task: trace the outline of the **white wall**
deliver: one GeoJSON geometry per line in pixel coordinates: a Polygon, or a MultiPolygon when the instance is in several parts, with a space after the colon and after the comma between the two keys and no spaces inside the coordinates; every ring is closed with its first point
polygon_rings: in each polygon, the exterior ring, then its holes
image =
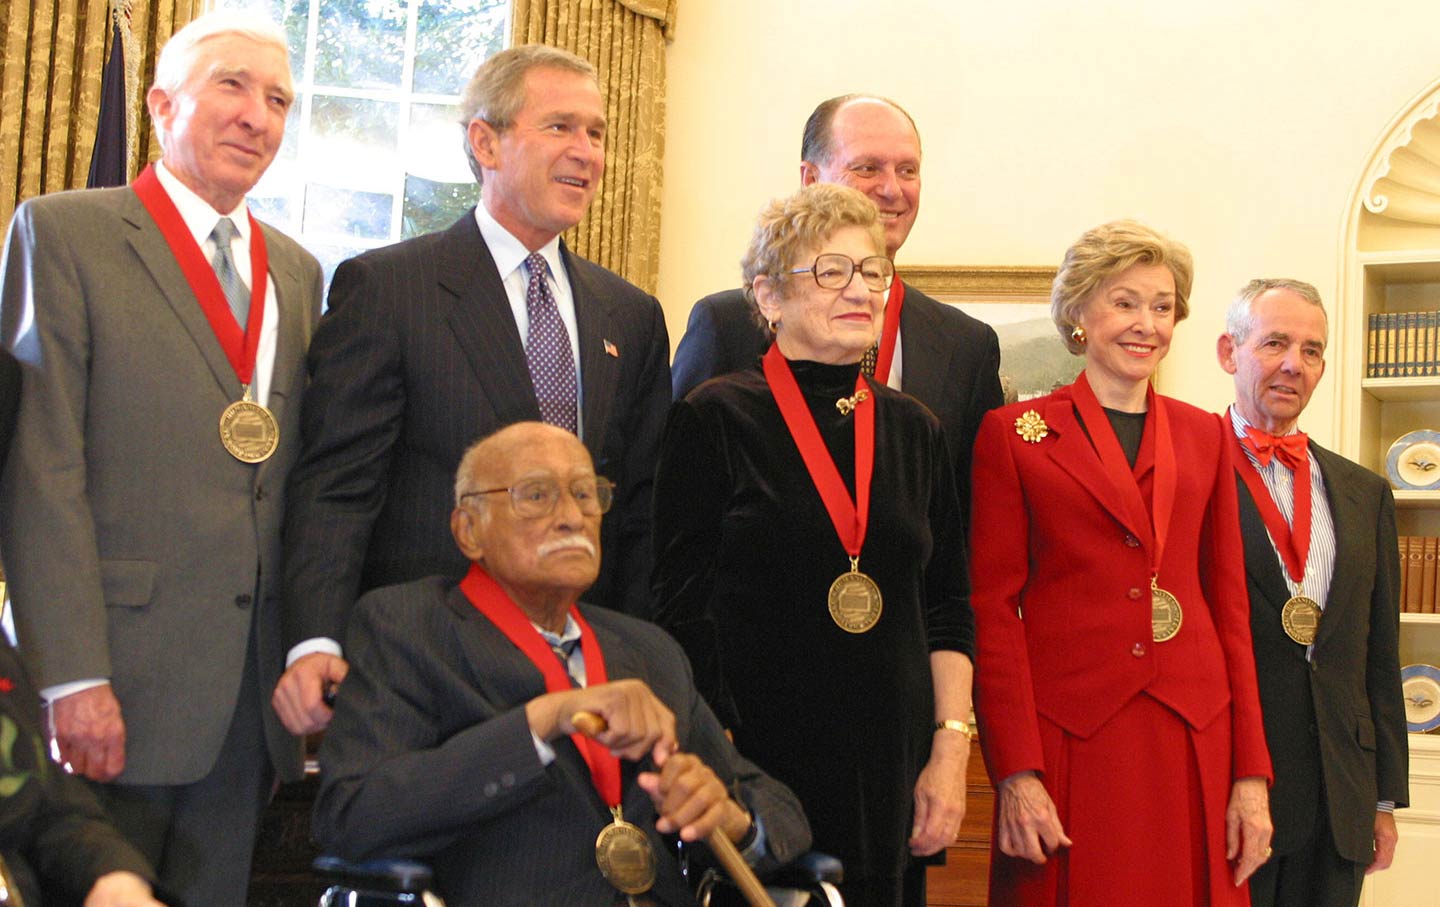
{"type": "MultiPolygon", "coordinates": [[[[676,39],[668,50],[668,120],[659,293],[676,343],[695,298],[738,283],[738,261],[755,214],[766,199],[797,187],[800,127],[819,99],[848,91],[883,93],[905,104],[920,126],[924,148],[922,207],[899,264],[1054,264],[1083,229],[1114,217],[1135,216],[1189,244],[1198,266],[1190,320],[1180,328],[1162,375],[1163,391],[1217,411],[1229,400],[1230,384],[1213,360],[1228,295],[1254,275],[1293,276],[1312,281],[1333,304],[1339,272],[1338,252],[1346,206],[1370,149],[1397,110],[1440,75],[1440,2],[1417,0],[1360,3],[1349,0],[1209,0],[1203,4],[1156,0],[1014,0],[1009,4],[971,0],[681,0],[676,39]]],[[[1326,379],[1301,425],[1333,444],[1333,397],[1326,379]]]]}

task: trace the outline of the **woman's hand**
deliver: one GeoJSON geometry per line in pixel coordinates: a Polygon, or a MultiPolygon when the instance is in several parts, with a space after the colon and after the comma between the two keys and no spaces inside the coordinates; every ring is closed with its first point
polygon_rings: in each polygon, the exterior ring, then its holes
{"type": "Polygon", "coordinates": [[[914,821],[908,844],[912,855],[923,857],[936,853],[956,839],[966,810],[966,779],[970,742],[966,735],[952,730],[936,730],[931,754],[918,779],[914,792],[914,821]]]}
{"type": "Polygon", "coordinates": [[[1072,842],[1065,833],[1058,817],[1053,801],[1035,772],[1027,771],[1014,774],[1002,781],[997,797],[997,842],[1003,854],[1026,859],[1037,864],[1045,864],[1048,855],[1062,846],[1070,846],[1072,842]]]}
{"type": "Polygon", "coordinates": [[[1235,869],[1234,881],[1237,887],[1244,883],[1272,855],[1270,844],[1273,831],[1268,805],[1268,794],[1265,778],[1249,777],[1234,782],[1226,814],[1226,860],[1238,860],[1235,869]]]}

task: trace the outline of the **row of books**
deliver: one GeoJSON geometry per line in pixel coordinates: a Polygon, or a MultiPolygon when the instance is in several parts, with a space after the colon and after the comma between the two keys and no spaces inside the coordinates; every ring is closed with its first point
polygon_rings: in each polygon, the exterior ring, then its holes
{"type": "Polygon", "coordinates": [[[1405,613],[1437,613],[1437,556],[1440,552],[1440,538],[1428,536],[1399,536],[1399,553],[1401,561],[1401,590],[1400,595],[1401,611],[1405,613]]]}
{"type": "Polygon", "coordinates": [[[1368,352],[1366,377],[1399,377],[1440,375],[1440,312],[1425,312],[1375,313],[1368,314],[1367,331],[1367,346],[1368,352]]]}

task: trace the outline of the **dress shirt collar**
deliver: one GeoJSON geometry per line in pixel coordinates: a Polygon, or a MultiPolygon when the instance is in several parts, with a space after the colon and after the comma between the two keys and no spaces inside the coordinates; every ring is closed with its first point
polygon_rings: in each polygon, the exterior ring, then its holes
{"type": "MultiPolygon", "coordinates": [[[[477,225],[494,261],[501,280],[505,280],[524,263],[531,252],[489,213],[482,200],[475,208],[477,225]]],[[[558,235],[537,250],[545,259],[549,266],[552,277],[563,274],[561,257],[559,250],[560,240],[558,235]]]]}
{"type": "MultiPolygon", "coordinates": [[[[1252,427],[1235,406],[1231,405],[1228,410],[1234,432],[1236,437],[1243,440],[1247,434],[1247,428],[1252,427]]],[[[1242,444],[1242,448],[1252,463],[1258,463],[1256,455],[1242,444]]],[[[1285,435],[1299,433],[1298,423],[1285,435]]]]}
{"type": "Polygon", "coordinates": [[[233,210],[228,212],[218,212],[166,168],[161,161],[154,164],[158,179],[178,211],[187,228],[195,238],[197,245],[204,248],[220,217],[229,216],[234,223],[243,248],[249,248],[251,227],[244,200],[233,210]]]}

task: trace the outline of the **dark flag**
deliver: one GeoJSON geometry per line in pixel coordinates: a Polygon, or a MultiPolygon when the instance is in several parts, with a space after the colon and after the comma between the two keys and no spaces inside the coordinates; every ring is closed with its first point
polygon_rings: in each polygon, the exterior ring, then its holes
{"type": "Polygon", "coordinates": [[[88,188],[122,186],[126,184],[126,143],[125,72],[124,44],[118,15],[112,16],[112,50],[103,72],[98,126],[87,183],[88,188]]]}

